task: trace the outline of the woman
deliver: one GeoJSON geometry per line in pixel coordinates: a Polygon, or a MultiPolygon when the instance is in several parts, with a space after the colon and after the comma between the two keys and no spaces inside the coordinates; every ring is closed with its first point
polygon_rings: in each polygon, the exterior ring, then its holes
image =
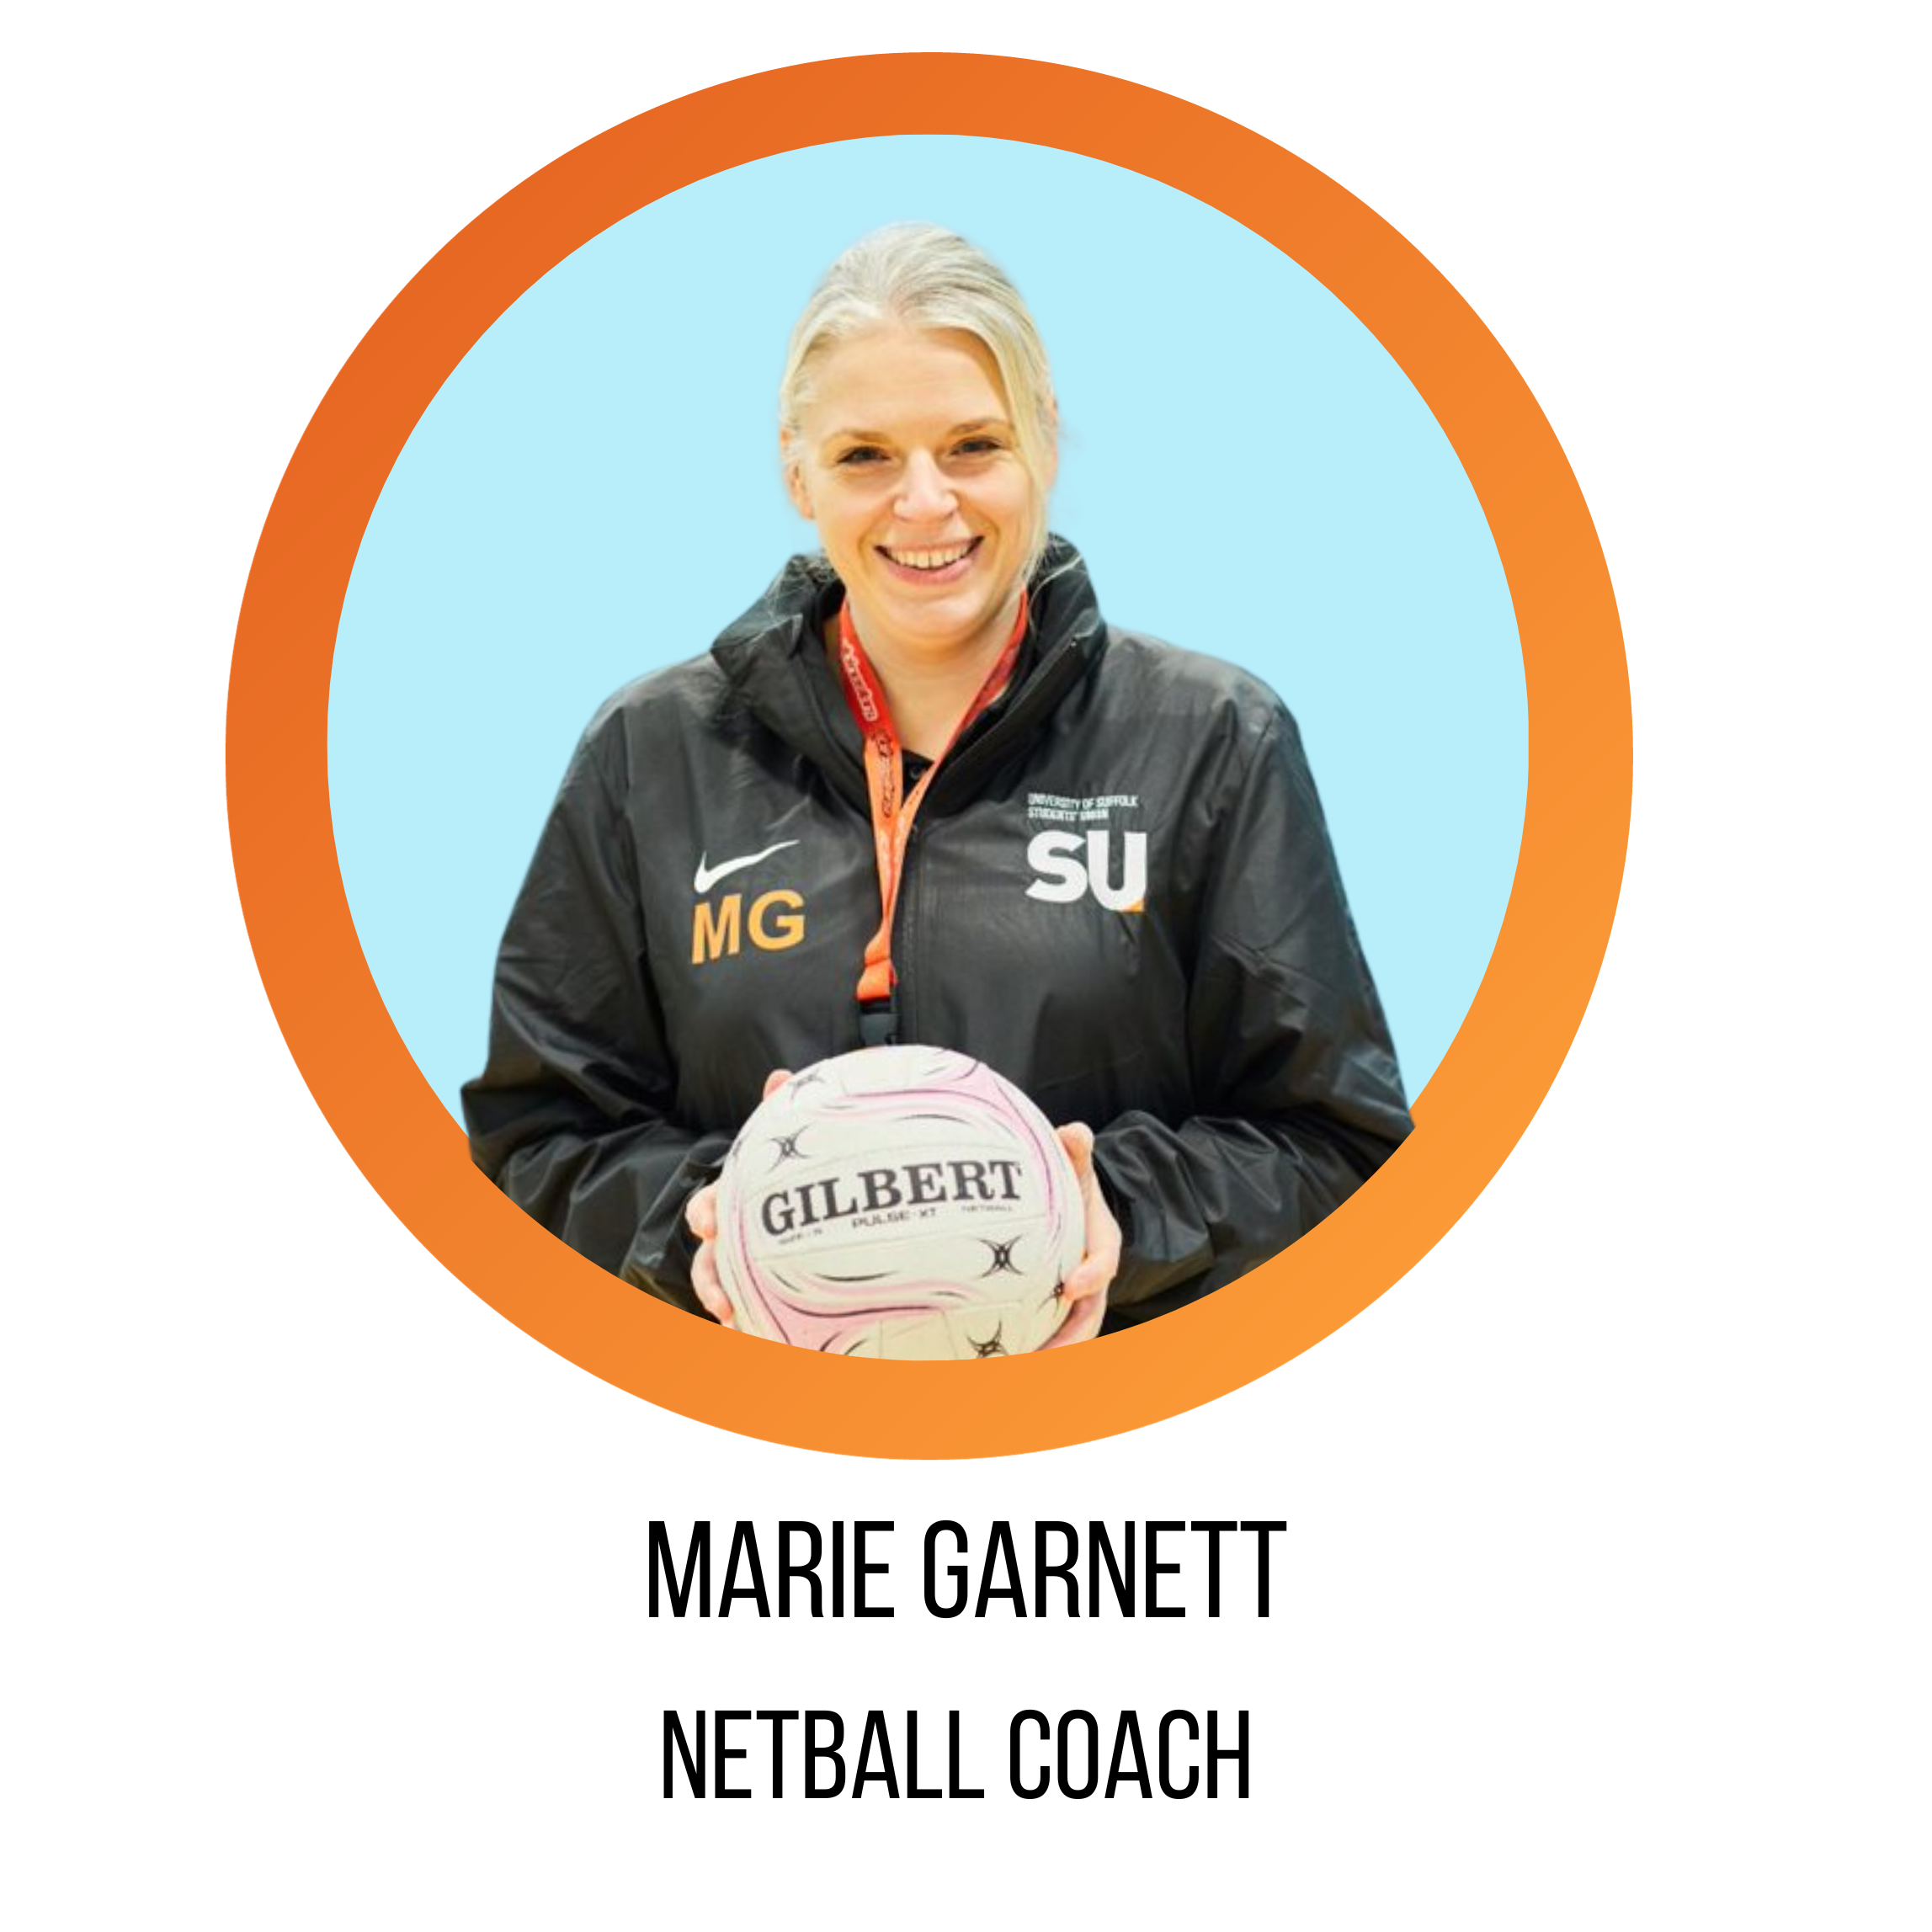
{"type": "Polygon", "coordinates": [[[475,1158],[512,1197],[582,1253],[669,1301],[726,1317],[708,1254],[711,1180],[737,1128],[784,1069],[892,1038],[961,1048],[1013,1079],[1059,1123],[1087,1190],[1088,1254],[1068,1290],[1061,1340],[1145,1319],[1205,1295],[1299,1237],[1375,1171],[1410,1127],[1387,1029],[1355,938],[1295,726],[1275,695],[1241,670],[1104,624],[1079,556],[1046,529],[1057,427],[1046,354],[1018,292],[981,253],[942,229],[908,225],[866,237],[835,263],[795,329],[781,391],[781,459],[791,500],[816,528],[823,554],[796,559],[706,656],[629,686],[594,718],[573,760],[508,927],[498,962],[488,1068],[464,1094],[475,1158]]]}

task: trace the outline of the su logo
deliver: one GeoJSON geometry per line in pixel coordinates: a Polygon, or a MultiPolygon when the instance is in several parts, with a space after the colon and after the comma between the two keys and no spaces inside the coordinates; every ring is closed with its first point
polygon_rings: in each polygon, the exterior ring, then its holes
{"type": "Polygon", "coordinates": [[[702,900],[694,906],[691,964],[697,966],[741,952],[742,937],[748,937],[754,949],[769,952],[786,950],[800,943],[805,934],[804,898],[796,891],[781,888],[764,892],[751,901],[748,910],[744,909],[742,895],[733,891],[715,903],[702,900]]]}
{"type": "Polygon", "coordinates": [[[1115,912],[1137,912],[1143,908],[1147,878],[1147,833],[1124,832],[1119,878],[1115,881],[1111,831],[1098,828],[1083,834],[1063,831],[1043,831],[1034,837],[1026,849],[1029,865],[1038,876],[1026,888],[1028,897],[1050,902],[1072,902],[1090,894],[1101,906],[1115,912]]]}

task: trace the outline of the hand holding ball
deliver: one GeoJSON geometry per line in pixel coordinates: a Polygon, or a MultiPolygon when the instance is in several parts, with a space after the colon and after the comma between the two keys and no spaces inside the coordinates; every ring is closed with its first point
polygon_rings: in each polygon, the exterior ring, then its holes
{"type": "Polygon", "coordinates": [[[701,1301],[721,1319],[750,1333],[828,1352],[913,1360],[982,1359],[1085,1338],[1097,1331],[1120,1239],[1092,1177],[1090,1132],[1075,1126],[1056,1132],[1025,1095],[980,1062],[944,1049],[903,1046],[851,1053],[767,1083],[767,1097],[735,1142],[717,1185],[693,1197],[689,1221],[704,1243],[693,1275],[701,1301]]]}

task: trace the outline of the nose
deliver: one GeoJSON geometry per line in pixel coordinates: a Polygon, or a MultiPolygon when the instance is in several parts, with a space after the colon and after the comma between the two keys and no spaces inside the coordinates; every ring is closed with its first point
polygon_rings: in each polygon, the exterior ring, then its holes
{"type": "Polygon", "coordinates": [[[938,522],[950,516],[956,507],[956,498],[936,460],[929,453],[915,450],[908,459],[902,474],[901,488],[895,504],[895,514],[902,520],[911,523],[938,522]]]}

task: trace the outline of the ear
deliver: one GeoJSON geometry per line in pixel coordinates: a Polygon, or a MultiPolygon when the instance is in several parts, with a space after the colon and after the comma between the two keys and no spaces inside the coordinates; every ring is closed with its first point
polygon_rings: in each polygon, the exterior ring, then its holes
{"type": "Polygon", "coordinates": [[[802,473],[802,452],[798,437],[791,429],[782,429],[780,434],[780,455],[782,472],[787,493],[798,513],[807,520],[815,520],[810,494],[802,473]]]}

